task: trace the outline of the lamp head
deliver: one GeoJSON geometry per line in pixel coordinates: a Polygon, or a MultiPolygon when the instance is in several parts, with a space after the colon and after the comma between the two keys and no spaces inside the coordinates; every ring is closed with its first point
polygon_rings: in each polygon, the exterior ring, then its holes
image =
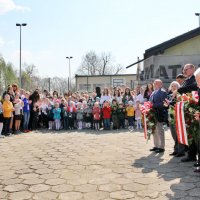
{"type": "Polygon", "coordinates": [[[196,16],[200,16],[200,13],[195,13],[196,16]]]}

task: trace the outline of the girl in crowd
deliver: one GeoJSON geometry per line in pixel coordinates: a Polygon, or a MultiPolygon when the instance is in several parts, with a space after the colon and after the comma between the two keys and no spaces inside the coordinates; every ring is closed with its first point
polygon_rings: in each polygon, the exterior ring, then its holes
{"type": "Polygon", "coordinates": [[[54,107],[53,112],[54,116],[53,116],[55,123],[55,128],[56,130],[60,130],[61,123],[60,119],[61,121],[61,107],[60,109],[59,104],[57,101],[55,104],[55,109],[54,107]]]}
{"type": "Polygon", "coordinates": [[[84,111],[82,107],[82,103],[80,102],[78,102],[77,105],[76,116],[77,122],[77,126],[78,130],[82,130],[83,126],[83,121],[84,111]]]}
{"type": "Polygon", "coordinates": [[[131,131],[135,130],[134,129],[134,112],[133,101],[129,101],[128,104],[127,108],[126,108],[128,123],[129,127],[127,128],[131,131]]]}
{"type": "Polygon", "coordinates": [[[4,118],[3,122],[4,120],[3,125],[4,123],[3,129],[3,133],[5,136],[9,136],[10,134],[10,128],[11,118],[13,115],[14,108],[12,102],[11,103],[9,94],[5,94],[4,98],[3,107],[2,105],[3,115],[3,120],[4,118]]]}
{"type": "Polygon", "coordinates": [[[28,132],[29,132],[28,127],[30,116],[30,108],[29,103],[30,105],[31,101],[29,101],[29,92],[27,92],[26,91],[25,96],[23,99],[23,105],[24,103],[23,112],[23,129],[25,133],[28,132]]]}
{"type": "Polygon", "coordinates": [[[105,101],[103,104],[102,112],[103,116],[104,128],[104,130],[110,130],[110,124],[111,112],[111,108],[108,101],[105,101]]]}
{"type": "Polygon", "coordinates": [[[15,129],[15,133],[17,134],[20,133],[20,125],[22,118],[22,110],[24,106],[24,105],[23,101],[18,97],[20,97],[19,93],[16,93],[15,97],[14,102],[13,101],[15,111],[14,114],[15,129]]]}
{"type": "Polygon", "coordinates": [[[93,115],[94,124],[95,130],[99,130],[100,128],[100,123],[101,115],[101,111],[100,107],[99,102],[95,102],[94,105],[92,113],[93,115]]]}
{"type": "Polygon", "coordinates": [[[138,100],[136,100],[135,109],[135,114],[136,126],[137,124],[136,129],[142,129],[142,124],[141,120],[142,118],[142,114],[140,108],[140,101],[138,100]]]}
{"type": "Polygon", "coordinates": [[[74,125],[76,110],[75,103],[72,101],[71,100],[67,109],[68,117],[69,130],[70,129],[74,129],[74,125]]]}

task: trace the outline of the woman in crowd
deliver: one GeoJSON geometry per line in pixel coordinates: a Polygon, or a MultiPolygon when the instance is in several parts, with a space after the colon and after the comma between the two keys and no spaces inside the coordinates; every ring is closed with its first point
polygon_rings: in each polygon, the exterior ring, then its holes
{"type": "Polygon", "coordinates": [[[100,101],[100,103],[102,106],[105,101],[111,102],[111,96],[110,96],[108,88],[104,88],[103,93],[101,96],[100,101]]]}
{"type": "Polygon", "coordinates": [[[144,99],[145,101],[149,101],[149,99],[153,91],[153,85],[154,84],[150,83],[149,84],[148,83],[144,92],[144,99]]]}
{"type": "Polygon", "coordinates": [[[127,87],[125,90],[122,100],[123,103],[125,103],[123,104],[127,106],[129,101],[133,101],[133,95],[132,97],[130,88],[127,87]]]}
{"type": "Polygon", "coordinates": [[[120,90],[117,88],[116,87],[113,93],[112,99],[115,99],[117,103],[118,103],[122,102],[122,98],[120,90]]]}
{"type": "MultiPolygon", "coordinates": [[[[169,118],[170,116],[169,125],[172,137],[174,141],[174,151],[169,155],[177,157],[181,157],[185,155],[185,146],[179,143],[178,142],[176,131],[176,127],[175,122],[176,124],[174,117],[173,119],[170,111],[169,112],[169,118]]],[[[173,109],[176,103],[176,97],[173,92],[179,89],[180,85],[177,81],[172,81],[170,85],[168,91],[168,97],[166,101],[165,100],[165,104],[167,107],[168,105],[170,110],[173,109]]]]}

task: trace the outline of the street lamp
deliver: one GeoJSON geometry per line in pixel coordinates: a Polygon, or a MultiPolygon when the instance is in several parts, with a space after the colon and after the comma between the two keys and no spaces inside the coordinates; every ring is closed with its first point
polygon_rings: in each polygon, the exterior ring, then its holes
{"type": "Polygon", "coordinates": [[[67,57],[65,58],[69,60],[69,90],[71,90],[71,74],[70,63],[70,59],[74,58],[71,56],[69,57],[67,57]]]}
{"type": "Polygon", "coordinates": [[[195,13],[195,15],[199,17],[199,28],[200,26],[200,13],[195,13]]]}
{"type": "Polygon", "coordinates": [[[20,27],[20,75],[19,73],[20,79],[20,88],[22,88],[22,83],[21,70],[21,27],[24,26],[28,26],[26,25],[28,24],[24,23],[21,24],[18,23],[15,25],[20,27]]]}

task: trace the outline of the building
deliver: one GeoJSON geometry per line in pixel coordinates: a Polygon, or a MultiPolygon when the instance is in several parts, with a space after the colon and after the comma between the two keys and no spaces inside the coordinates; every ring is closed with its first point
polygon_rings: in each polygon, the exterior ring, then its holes
{"type": "Polygon", "coordinates": [[[91,76],[85,75],[75,75],[76,87],[76,91],[87,91],[92,92],[97,87],[103,88],[106,87],[112,87],[124,85],[133,89],[136,83],[136,74],[117,74],[115,75],[95,75],[91,76]]]}
{"type": "Polygon", "coordinates": [[[162,43],[146,50],[144,54],[144,58],[141,60],[127,67],[128,68],[143,61],[143,70],[140,75],[141,82],[146,83],[151,82],[157,78],[162,79],[165,85],[166,85],[175,79],[178,74],[182,73],[182,69],[185,64],[191,63],[198,67],[200,66],[200,28],[196,28],[179,36],[162,43]]]}

